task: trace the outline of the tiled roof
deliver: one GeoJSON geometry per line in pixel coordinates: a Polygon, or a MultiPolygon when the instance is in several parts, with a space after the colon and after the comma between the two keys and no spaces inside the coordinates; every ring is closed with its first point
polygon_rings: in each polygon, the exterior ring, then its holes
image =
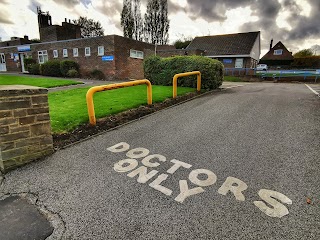
{"type": "Polygon", "coordinates": [[[264,55],[261,59],[263,61],[268,60],[292,60],[295,58],[292,55],[292,53],[288,51],[286,47],[285,47],[281,41],[280,41],[273,47],[272,47],[270,51],[264,55]],[[274,55],[274,50],[281,50],[279,49],[283,50],[281,55],[274,55]]]}
{"type": "Polygon", "coordinates": [[[222,35],[208,36],[200,37],[196,37],[190,44],[186,49],[198,49],[205,50],[207,56],[230,55],[249,55],[260,32],[249,32],[245,33],[241,33],[222,35]]]}

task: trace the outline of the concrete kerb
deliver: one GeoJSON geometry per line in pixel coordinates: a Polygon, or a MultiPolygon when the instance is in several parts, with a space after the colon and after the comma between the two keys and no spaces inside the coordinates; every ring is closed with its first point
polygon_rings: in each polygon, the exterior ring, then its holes
{"type": "MultiPolygon", "coordinates": [[[[95,137],[103,134],[117,129],[132,123],[143,119],[158,113],[167,109],[169,109],[177,106],[182,104],[204,96],[218,92],[228,90],[219,88],[203,93],[202,93],[191,98],[180,102],[173,105],[165,108],[161,110],[151,113],[141,117],[122,124],[113,128],[111,128],[107,130],[102,131],[98,133],[85,138],[80,140],[64,146],[54,150],[57,151],[61,149],[65,149],[93,138],[95,137]]],[[[239,87],[241,86],[236,86],[239,87]]]]}

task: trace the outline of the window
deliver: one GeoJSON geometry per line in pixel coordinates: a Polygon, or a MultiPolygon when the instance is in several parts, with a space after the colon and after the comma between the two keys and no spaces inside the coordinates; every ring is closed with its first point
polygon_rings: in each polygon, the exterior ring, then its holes
{"type": "Polygon", "coordinates": [[[74,57],[78,57],[78,48],[73,48],[73,55],[74,57]]]}
{"type": "Polygon", "coordinates": [[[47,50],[41,50],[43,51],[38,51],[38,58],[39,64],[42,64],[48,61],[48,57],[47,50]]]}
{"type": "Polygon", "coordinates": [[[103,56],[104,54],[104,46],[98,46],[98,56],[103,56]]]}
{"type": "Polygon", "coordinates": [[[274,50],[274,55],[282,55],[283,51],[282,49],[277,49],[279,50],[274,50]]]}
{"type": "Polygon", "coordinates": [[[131,49],[130,52],[130,57],[133,58],[143,59],[144,57],[144,53],[141,51],[139,51],[131,49]]]}
{"type": "Polygon", "coordinates": [[[63,57],[68,57],[68,50],[67,49],[63,49],[63,57]]]}
{"type": "Polygon", "coordinates": [[[58,58],[58,50],[53,50],[53,56],[54,58],[58,58]]]}
{"type": "Polygon", "coordinates": [[[12,53],[10,53],[10,58],[13,59],[14,58],[14,54],[12,53]]]}
{"type": "Polygon", "coordinates": [[[85,56],[90,56],[91,54],[90,47],[85,47],[85,56]]]}

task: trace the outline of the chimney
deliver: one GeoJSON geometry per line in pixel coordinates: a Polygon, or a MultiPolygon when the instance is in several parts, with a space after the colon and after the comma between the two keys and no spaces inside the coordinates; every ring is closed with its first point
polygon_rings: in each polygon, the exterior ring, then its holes
{"type": "Polygon", "coordinates": [[[270,46],[270,51],[272,49],[273,41],[273,39],[271,39],[270,46]]]}
{"type": "Polygon", "coordinates": [[[24,39],[26,40],[30,40],[29,39],[27,35],[24,35],[24,39]]]}
{"type": "Polygon", "coordinates": [[[65,22],[67,22],[67,18],[65,18],[65,22]]]}
{"type": "Polygon", "coordinates": [[[71,23],[71,20],[69,18],[69,23],[71,23]]]}

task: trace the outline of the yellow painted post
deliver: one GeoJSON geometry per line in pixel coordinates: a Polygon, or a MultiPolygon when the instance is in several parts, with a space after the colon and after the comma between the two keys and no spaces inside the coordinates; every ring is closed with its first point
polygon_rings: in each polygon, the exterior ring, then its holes
{"type": "Polygon", "coordinates": [[[147,102],[150,106],[152,103],[152,86],[150,81],[146,79],[142,80],[139,80],[128,82],[113,84],[98,86],[90,88],[87,92],[86,97],[89,119],[91,125],[96,125],[96,121],[94,108],[93,97],[94,93],[98,92],[103,91],[120,88],[138,85],[146,84],[147,86],[147,102]]]}
{"type": "Polygon", "coordinates": [[[199,71],[192,71],[194,72],[190,72],[182,73],[174,75],[173,80],[173,98],[176,98],[177,96],[177,81],[179,77],[191,76],[192,75],[197,75],[197,91],[200,91],[201,89],[201,72],[199,71]]]}

